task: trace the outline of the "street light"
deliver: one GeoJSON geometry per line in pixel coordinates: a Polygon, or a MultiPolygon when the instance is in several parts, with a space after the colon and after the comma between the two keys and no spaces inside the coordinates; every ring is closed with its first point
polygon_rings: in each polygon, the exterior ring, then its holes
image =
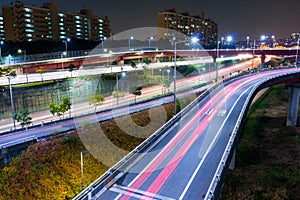
{"type": "Polygon", "coordinates": [[[26,54],[26,50],[24,50],[18,49],[18,53],[21,54],[23,51],[24,55],[24,62],[25,64],[24,64],[26,76],[27,84],[28,82],[28,73],[26,65],[26,54]]]}
{"type": "Polygon", "coordinates": [[[149,49],[150,47],[150,41],[154,39],[152,36],[149,38],[149,49]]]}
{"type": "Polygon", "coordinates": [[[246,38],[247,43],[246,44],[246,48],[248,48],[249,42],[250,37],[248,35],[246,38]]]}
{"type": "Polygon", "coordinates": [[[219,47],[220,41],[218,41],[217,44],[217,51],[215,61],[214,59],[216,70],[216,83],[218,79],[218,67],[217,60],[219,57],[219,47]]]}
{"type": "Polygon", "coordinates": [[[132,35],[129,39],[129,52],[131,48],[131,40],[134,40],[134,37],[132,35]]]}
{"type": "Polygon", "coordinates": [[[4,41],[0,41],[0,66],[2,63],[2,48],[1,48],[4,43],[4,41]]]}
{"type": "Polygon", "coordinates": [[[275,46],[275,37],[276,36],[272,35],[272,40],[273,44],[272,42],[272,48],[276,47],[275,46]]]}
{"type": "Polygon", "coordinates": [[[80,161],[81,165],[81,184],[83,190],[84,188],[84,181],[83,166],[83,154],[89,154],[89,152],[85,150],[80,150],[81,162],[80,161]]]}
{"type": "Polygon", "coordinates": [[[65,53],[64,51],[61,55],[62,63],[62,69],[64,69],[64,65],[63,56],[64,58],[67,54],[66,50],[65,53]]]}
{"type": "Polygon", "coordinates": [[[298,60],[298,56],[299,46],[300,38],[298,38],[297,43],[296,54],[295,59],[296,67],[297,69],[298,60]]]}
{"type": "MultiPolygon", "coordinates": [[[[117,86],[116,90],[117,88],[117,94],[116,92],[117,98],[117,105],[119,105],[119,84],[118,77],[118,73],[116,73],[116,88],[117,86]]],[[[125,77],[126,75],[126,73],[125,72],[121,70],[121,77],[125,77]]]]}
{"type": "Polygon", "coordinates": [[[256,45],[256,40],[254,40],[253,45],[253,50],[252,55],[253,59],[252,62],[252,70],[254,67],[254,62],[255,56],[254,58],[256,45]]]}
{"type": "Polygon", "coordinates": [[[266,41],[266,36],[264,35],[263,35],[260,37],[261,43],[260,47],[262,47],[262,44],[263,46],[265,39],[266,41]]]}
{"type": "Polygon", "coordinates": [[[176,70],[177,72],[176,67],[176,56],[177,44],[182,43],[189,41],[192,41],[190,42],[194,43],[198,42],[198,38],[194,37],[192,38],[191,38],[179,41],[175,41],[174,44],[174,78],[173,76],[174,80],[174,115],[176,115],[176,70]]]}
{"type": "Polygon", "coordinates": [[[16,76],[17,75],[11,73],[7,75],[8,82],[9,84],[10,96],[11,104],[12,114],[12,118],[14,129],[16,129],[15,118],[14,114],[15,116],[15,113],[13,99],[12,89],[11,84],[11,79],[15,78],[16,76]]]}
{"type": "Polygon", "coordinates": [[[68,48],[68,42],[70,42],[70,38],[67,38],[65,41],[65,50],[67,56],[68,48]]]}

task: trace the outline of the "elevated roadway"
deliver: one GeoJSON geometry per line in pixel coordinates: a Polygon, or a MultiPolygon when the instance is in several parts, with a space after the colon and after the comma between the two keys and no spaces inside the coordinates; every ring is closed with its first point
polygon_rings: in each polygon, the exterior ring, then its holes
{"type": "Polygon", "coordinates": [[[213,87],[202,95],[175,117],[127,156],[113,167],[105,174],[93,183],[74,199],[113,199],[117,200],[136,199],[185,199],[189,200],[198,199],[218,199],[222,186],[222,181],[230,163],[238,138],[240,128],[243,124],[244,119],[252,100],[257,92],[264,88],[275,84],[300,82],[300,70],[295,68],[264,71],[257,73],[250,73],[246,75],[230,79],[213,87]]]}

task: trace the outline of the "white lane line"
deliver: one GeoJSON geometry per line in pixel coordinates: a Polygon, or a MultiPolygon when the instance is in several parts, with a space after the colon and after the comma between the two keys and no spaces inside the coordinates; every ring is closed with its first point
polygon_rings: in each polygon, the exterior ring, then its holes
{"type": "Polygon", "coordinates": [[[168,200],[175,200],[175,199],[167,197],[160,195],[159,195],[145,191],[124,186],[119,185],[115,185],[109,189],[112,191],[126,195],[126,194],[130,193],[130,195],[136,197],[144,199],[151,199],[168,200]]]}
{"type": "Polygon", "coordinates": [[[208,154],[211,150],[216,141],[217,138],[220,138],[216,136],[218,136],[223,128],[229,117],[233,111],[236,105],[241,98],[252,86],[251,86],[243,92],[235,102],[230,111],[226,117],[219,130],[210,145],[196,169],[190,179],[188,183],[182,193],[180,197],[179,196],[179,200],[182,200],[186,194],[188,190],[196,176],[203,163],[206,158],[208,154]]]}

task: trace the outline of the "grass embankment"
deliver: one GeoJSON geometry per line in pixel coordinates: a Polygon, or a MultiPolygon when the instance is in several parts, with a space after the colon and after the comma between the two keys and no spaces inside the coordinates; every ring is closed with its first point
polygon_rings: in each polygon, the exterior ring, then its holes
{"type": "MultiPolygon", "coordinates": [[[[77,133],[74,133],[57,138],[57,137],[50,138],[45,141],[34,144],[25,151],[6,166],[0,169],[0,200],[15,199],[13,200],[26,199],[70,199],[81,191],[80,155],[80,151],[86,148],[82,143],[77,133]]],[[[114,119],[100,124],[101,128],[109,140],[121,149],[128,151],[132,150],[146,138],[132,137],[119,128],[114,119]]],[[[91,154],[84,155],[84,182],[86,187],[109,168],[97,160],[91,154]]],[[[160,121],[160,115],[151,113],[147,110],[145,110],[131,115],[131,119],[138,125],[142,127],[147,126],[151,121],[150,117],[155,117],[156,121],[160,121]]],[[[171,103],[163,106],[166,112],[162,120],[169,120],[173,114],[173,104],[171,103]]],[[[154,129],[149,128],[142,132],[143,136],[148,136],[154,132],[154,129]]],[[[126,125],[126,117],[119,117],[118,122],[125,123],[124,128],[126,125]]],[[[106,155],[111,159],[115,158],[114,155],[106,155]]],[[[113,160],[114,163],[119,160],[113,160]]],[[[93,133],[91,135],[97,135],[93,133]]]]}
{"type": "Polygon", "coordinates": [[[244,199],[299,199],[300,189],[300,144],[300,128],[286,127],[286,120],[288,104],[288,89],[281,85],[273,88],[265,95],[250,109],[236,152],[236,168],[227,175],[221,199],[239,200],[244,199]]]}

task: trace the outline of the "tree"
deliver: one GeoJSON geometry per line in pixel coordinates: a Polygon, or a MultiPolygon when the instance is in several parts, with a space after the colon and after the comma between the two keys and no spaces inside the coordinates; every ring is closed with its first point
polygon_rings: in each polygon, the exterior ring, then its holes
{"type": "Polygon", "coordinates": [[[131,61],[130,64],[132,68],[137,68],[136,63],[133,61],[131,61]]]}
{"type": "Polygon", "coordinates": [[[64,113],[68,111],[68,109],[69,111],[71,107],[71,103],[69,99],[70,98],[63,98],[62,103],[59,105],[58,105],[53,102],[51,102],[49,106],[50,112],[54,117],[56,114],[59,118],[62,114],[64,119],[64,113]]]}
{"type": "Polygon", "coordinates": [[[51,102],[49,106],[50,112],[53,116],[57,115],[59,117],[59,119],[62,114],[60,108],[61,107],[53,102],[51,102]]]}
{"type": "Polygon", "coordinates": [[[7,67],[1,68],[0,66],[0,77],[7,76],[16,76],[16,71],[11,69],[7,67]]]}
{"type": "Polygon", "coordinates": [[[136,102],[136,97],[141,95],[142,93],[142,87],[137,87],[133,86],[135,87],[130,87],[129,89],[129,93],[135,96],[135,104],[136,102]]]}
{"type": "Polygon", "coordinates": [[[120,92],[119,90],[118,95],[116,91],[113,91],[112,94],[113,97],[116,98],[121,98],[125,96],[125,93],[124,92],[120,92]]]}
{"type": "Polygon", "coordinates": [[[35,67],[35,72],[40,74],[41,78],[42,83],[43,82],[43,78],[42,74],[45,73],[46,69],[45,67],[41,66],[36,68],[35,67]]]}
{"type": "Polygon", "coordinates": [[[32,122],[32,117],[29,116],[29,114],[28,110],[24,109],[25,110],[22,110],[14,115],[14,117],[17,121],[18,123],[19,121],[23,129],[25,127],[23,126],[30,125],[32,122]]]}
{"type": "Polygon", "coordinates": [[[167,89],[169,90],[170,86],[172,82],[172,81],[168,79],[164,79],[162,80],[163,88],[163,94],[165,94],[167,89]]]}
{"type": "Polygon", "coordinates": [[[103,104],[105,100],[104,96],[100,95],[100,91],[96,91],[96,93],[90,96],[89,99],[89,104],[94,106],[95,112],[97,108],[97,107],[103,104]]]}
{"type": "Polygon", "coordinates": [[[69,99],[70,98],[63,98],[62,103],[60,106],[60,109],[63,115],[63,119],[64,117],[64,113],[68,111],[68,109],[69,111],[71,107],[71,103],[69,99]]]}

